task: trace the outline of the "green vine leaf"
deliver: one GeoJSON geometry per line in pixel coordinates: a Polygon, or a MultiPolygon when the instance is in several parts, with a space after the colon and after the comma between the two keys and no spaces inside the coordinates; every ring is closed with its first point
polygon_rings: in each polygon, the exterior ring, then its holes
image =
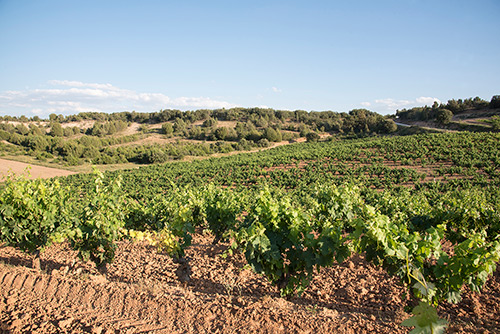
{"type": "Polygon", "coordinates": [[[424,302],[420,302],[411,312],[415,315],[410,318],[403,321],[400,325],[407,327],[416,327],[409,334],[440,334],[445,332],[447,325],[447,321],[438,317],[436,309],[430,305],[424,302]]]}

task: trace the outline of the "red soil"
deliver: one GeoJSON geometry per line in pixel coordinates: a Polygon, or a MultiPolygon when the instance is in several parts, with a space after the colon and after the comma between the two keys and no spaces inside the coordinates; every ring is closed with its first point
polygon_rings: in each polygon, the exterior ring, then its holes
{"type": "MultiPolygon", "coordinates": [[[[219,256],[226,246],[211,246],[212,236],[196,235],[191,246],[187,251],[192,268],[191,279],[185,287],[179,284],[175,272],[178,266],[168,256],[158,253],[150,245],[120,241],[115,260],[109,267],[107,279],[98,273],[93,265],[75,260],[77,255],[64,244],[50,246],[42,255],[42,272],[31,269],[31,258],[11,247],[0,247],[0,332],[7,333],[271,333],[407,333],[410,329],[397,325],[409,316],[405,311],[406,300],[404,290],[395,278],[389,276],[381,269],[368,264],[361,256],[354,256],[342,264],[320,271],[303,295],[289,300],[281,298],[265,279],[244,268],[245,261],[242,254],[223,259],[219,256]]],[[[496,270],[480,295],[465,291],[463,301],[457,305],[440,306],[439,314],[450,322],[449,333],[499,333],[500,323],[500,271],[496,270]]]]}

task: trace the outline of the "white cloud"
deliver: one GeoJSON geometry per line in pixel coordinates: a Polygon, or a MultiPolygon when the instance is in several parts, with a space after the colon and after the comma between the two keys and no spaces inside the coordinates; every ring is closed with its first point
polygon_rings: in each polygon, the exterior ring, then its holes
{"type": "Polygon", "coordinates": [[[272,87],[272,91],[276,93],[281,93],[282,91],[282,90],[276,87],[272,87]]]}
{"type": "Polygon", "coordinates": [[[419,97],[412,100],[397,99],[389,98],[381,99],[377,99],[372,102],[361,102],[360,105],[367,107],[371,107],[372,110],[383,114],[391,113],[395,113],[397,109],[408,108],[427,105],[430,106],[435,102],[442,103],[439,99],[432,97],[419,97]]]}
{"type": "Polygon", "coordinates": [[[130,110],[149,112],[172,108],[185,110],[194,109],[202,109],[231,108],[237,105],[225,101],[215,100],[208,97],[182,97],[172,98],[161,93],[141,93],[117,87],[110,84],[91,83],[63,80],[52,80],[47,83],[51,88],[43,89],[28,89],[20,91],[8,91],[0,92],[0,112],[4,114],[29,116],[34,115],[47,116],[51,113],[64,114],[75,114],[81,112],[95,111],[100,112],[116,112],[130,110]]]}
{"type": "Polygon", "coordinates": [[[423,105],[426,105],[431,106],[436,102],[440,104],[441,102],[439,99],[430,97],[420,97],[416,99],[417,102],[423,105]]]}
{"type": "Polygon", "coordinates": [[[385,106],[388,108],[395,109],[400,108],[411,105],[413,101],[405,100],[396,100],[391,98],[387,98],[385,99],[379,99],[375,100],[375,104],[382,105],[380,106],[385,106]]]}

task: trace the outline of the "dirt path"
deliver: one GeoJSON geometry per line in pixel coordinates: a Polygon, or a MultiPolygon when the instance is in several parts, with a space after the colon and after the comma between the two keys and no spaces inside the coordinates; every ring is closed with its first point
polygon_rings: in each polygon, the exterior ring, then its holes
{"type": "MultiPolygon", "coordinates": [[[[243,268],[245,262],[240,254],[223,260],[219,255],[225,247],[211,245],[212,236],[195,235],[193,245],[187,251],[193,270],[191,279],[185,288],[180,285],[175,274],[176,266],[168,256],[156,253],[149,245],[120,242],[115,261],[110,265],[107,279],[99,275],[92,265],[78,261],[72,266],[76,254],[64,245],[52,245],[42,256],[42,273],[31,269],[29,257],[10,247],[0,247],[0,332],[9,333],[259,333],[408,333],[408,329],[398,325],[406,316],[404,291],[395,278],[390,277],[382,270],[366,263],[362,257],[356,256],[341,264],[324,270],[316,276],[311,285],[302,296],[288,300],[281,298],[265,279],[243,268]]],[[[447,306],[440,309],[440,314],[451,321],[450,333],[497,333],[500,326],[500,275],[498,271],[487,284],[482,294],[465,293],[463,301],[457,306],[447,306]]]]}
{"type": "Polygon", "coordinates": [[[58,176],[65,176],[76,173],[66,170],[54,168],[32,165],[25,163],[10,160],[0,159],[0,181],[10,172],[17,174],[21,174],[25,172],[26,168],[29,168],[30,178],[50,178],[58,176]]]}

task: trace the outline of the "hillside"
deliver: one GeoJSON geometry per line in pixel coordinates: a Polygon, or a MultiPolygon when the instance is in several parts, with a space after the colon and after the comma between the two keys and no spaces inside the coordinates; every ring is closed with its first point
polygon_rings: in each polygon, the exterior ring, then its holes
{"type": "Polygon", "coordinates": [[[397,110],[395,120],[399,123],[429,129],[434,129],[451,131],[496,132],[500,131],[500,95],[492,96],[491,102],[484,101],[478,97],[466,99],[450,100],[445,104],[435,102],[433,106],[418,107],[409,109],[397,110]]]}
{"type": "Polygon", "coordinates": [[[416,127],[433,130],[462,131],[487,132],[493,131],[494,132],[500,131],[500,109],[482,109],[480,110],[469,110],[454,114],[448,122],[444,123],[434,120],[411,120],[413,119],[397,120],[399,124],[401,123],[416,127]]]}
{"type": "Polygon", "coordinates": [[[371,135],[392,133],[396,131],[397,127],[392,120],[364,109],[354,110],[348,113],[291,111],[254,108],[250,109],[234,108],[218,110],[202,110],[183,112],[176,110],[165,110],[155,113],[143,114],[126,112],[113,114],[91,113],[83,113],[73,116],[51,115],[49,120],[18,118],[4,116],[0,126],[0,150],[6,158],[17,159],[21,156],[27,157],[34,163],[51,164],[64,167],[97,165],[150,164],[183,159],[187,157],[204,157],[216,154],[226,154],[239,151],[252,151],[304,140],[313,141],[336,134],[361,135],[371,135]]]}
{"type": "Polygon", "coordinates": [[[37,118],[2,116],[0,122],[0,154],[7,159],[53,167],[61,167],[75,171],[90,171],[90,165],[108,166],[104,169],[129,168],[133,166],[232,154],[236,152],[248,152],[303,141],[318,141],[333,136],[340,139],[357,137],[406,135],[431,131],[467,131],[494,132],[499,131],[500,123],[496,96],[489,102],[476,98],[452,100],[445,104],[398,110],[395,116],[383,116],[365,109],[355,109],[345,113],[326,111],[321,112],[297,110],[293,111],[256,108],[240,108],[190,111],[166,110],[150,113],[122,112],[110,114],[90,112],[67,116],[51,114],[48,120],[37,118]],[[394,121],[413,127],[397,126],[394,121]]]}

